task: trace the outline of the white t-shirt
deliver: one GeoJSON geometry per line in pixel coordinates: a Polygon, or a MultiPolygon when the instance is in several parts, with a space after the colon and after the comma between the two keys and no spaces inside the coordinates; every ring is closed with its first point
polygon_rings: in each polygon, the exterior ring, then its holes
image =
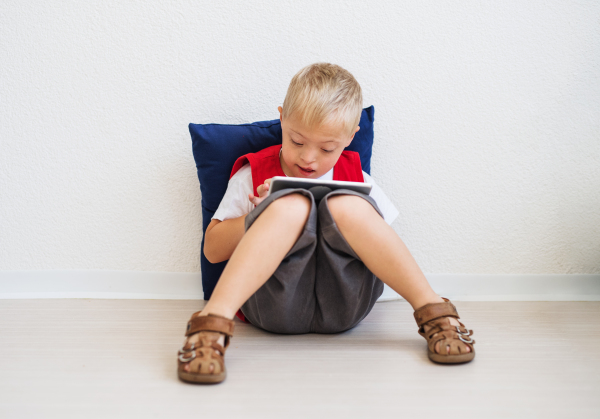
{"type": "MultiPolygon", "coordinates": [[[[246,163],[229,181],[228,186],[225,194],[217,210],[212,218],[222,221],[239,217],[247,214],[253,210],[255,206],[248,200],[248,195],[253,193],[253,189],[252,174],[250,165],[246,163]]],[[[374,199],[382,213],[386,222],[391,225],[398,215],[399,212],[383,191],[374,181],[372,177],[363,171],[364,181],[373,185],[370,196],[374,199]]],[[[333,168],[318,179],[324,180],[333,180],[333,168]]]]}

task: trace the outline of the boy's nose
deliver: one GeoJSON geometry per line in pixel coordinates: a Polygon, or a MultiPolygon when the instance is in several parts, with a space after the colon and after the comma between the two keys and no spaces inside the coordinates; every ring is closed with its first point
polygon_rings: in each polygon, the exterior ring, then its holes
{"type": "Polygon", "coordinates": [[[314,162],[315,160],[316,153],[308,151],[306,152],[305,152],[301,155],[301,159],[304,163],[309,164],[314,162]]]}

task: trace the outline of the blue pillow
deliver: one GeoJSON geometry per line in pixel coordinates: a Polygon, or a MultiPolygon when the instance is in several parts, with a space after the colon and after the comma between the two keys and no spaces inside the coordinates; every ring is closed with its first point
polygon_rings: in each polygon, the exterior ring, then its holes
{"type": "MultiPolygon", "coordinates": [[[[237,158],[248,153],[257,152],[272,145],[281,144],[282,140],[280,121],[276,120],[256,122],[248,124],[233,125],[219,124],[188,124],[192,140],[193,152],[200,184],[202,204],[203,234],[201,250],[204,246],[204,233],[220,203],[226,191],[232,168],[237,158]]],[[[363,109],[359,125],[360,129],[347,149],[360,153],[362,169],[370,175],[370,163],[374,135],[373,131],[374,113],[374,106],[363,109]]],[[[209,262],[201,251],[201,267],[204,298],[208,300],[227,262],[213,264],[209,262]]]]}

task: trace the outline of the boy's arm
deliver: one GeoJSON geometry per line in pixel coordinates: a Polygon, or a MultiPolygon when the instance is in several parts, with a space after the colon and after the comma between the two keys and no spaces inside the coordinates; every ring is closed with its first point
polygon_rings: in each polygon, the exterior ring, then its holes
{"type": "Polygon", "coordinates": [[[244,223],[246,215],[223,221],[213,219],[207,228],[205,233],[204,254],[208,261],[212,263],[216,263],[228,260],[241,240],[245,232],[245,227],[244,223]]]}
{"type": "MultiPolygon", "coordinates": [[[[229,259],[245,233],[245,219],[247,214],[239,217],[222,221],[214,218],[207,227],[205,234],[204,249],[204,254],[208,261],[212,263],[216,263],[225,261],[229,259]]],[[[257,197],[252,194],[248,194],[248,198],[255,206],[261,203],[267,196],[270,187],[271,179],[267,179],[264,184],[259,185],[257,189],[259,196],[257,197]]]]}

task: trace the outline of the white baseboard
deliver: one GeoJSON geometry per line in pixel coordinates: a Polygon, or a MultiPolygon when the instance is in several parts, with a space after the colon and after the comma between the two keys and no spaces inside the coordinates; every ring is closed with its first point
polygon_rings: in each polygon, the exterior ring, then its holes
{"type": "Polygon", "coordinates": [[[199,272],[188,273],[183,272],[112,271],[108,270],[51,270],[47,271],[0,271],[0,299],[72,298],[125,299],[203,299],[201,276],[199,272]]]}
{"type": "MultiPolygon", "coordinates": [[[[200,273],[91,270],[74,270],[58,271],[0,271],[0,299],[80,298],[113,299],[203,299],[200,273]]],[[[600,301],[600,274],[567,274],[563,275],[549,274],[504,275],[470,274],[426,274],[433,288],[439,295],[458,301],[600,301]]],[[[386,286],[384,292],[378,301],[384,301],[401,299],[399,295],[386,286]]]]}

